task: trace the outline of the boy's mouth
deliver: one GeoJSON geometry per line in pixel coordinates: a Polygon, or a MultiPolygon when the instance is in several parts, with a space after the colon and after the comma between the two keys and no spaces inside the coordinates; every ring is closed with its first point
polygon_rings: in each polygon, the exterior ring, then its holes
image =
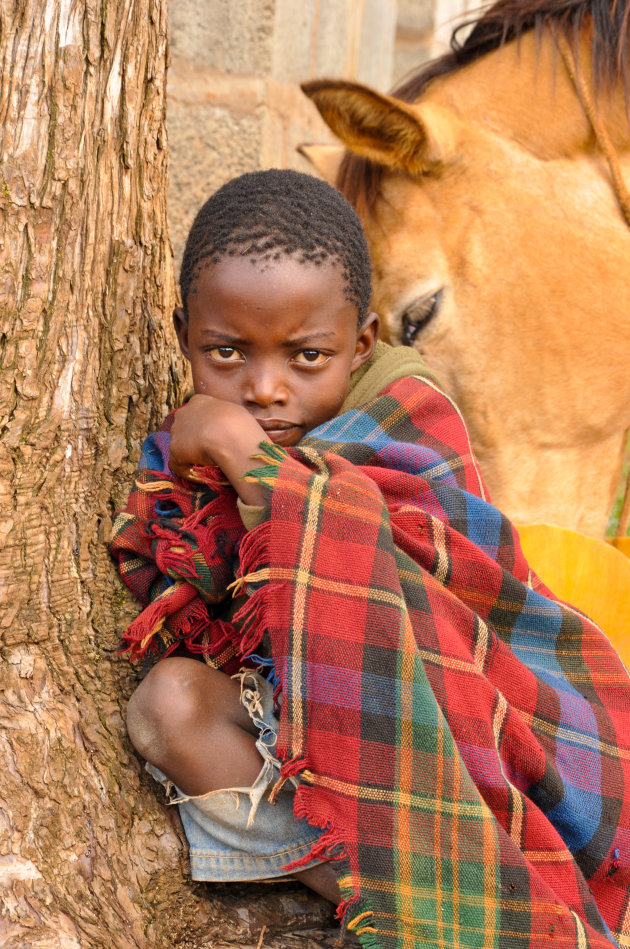
{"type": "Polygon", "coordinates": [[[302,428],[297,424],[288,420],[274,419],[266,419],[257,418],[258,422],[273,443],[281,445],[290,445],[298,441],[302,434],[302,428]]]}

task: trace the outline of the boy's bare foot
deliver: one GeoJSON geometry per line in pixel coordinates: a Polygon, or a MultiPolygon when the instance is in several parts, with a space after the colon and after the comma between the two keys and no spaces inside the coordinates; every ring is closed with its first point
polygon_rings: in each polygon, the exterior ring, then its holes
{"type": "Polygon", "coordinates": [[[341,895],[335,874],[329,861],[320,864],[302,871],[295,872],[293,876],[298,880],[337,906],[341,900],[341,895]]]}

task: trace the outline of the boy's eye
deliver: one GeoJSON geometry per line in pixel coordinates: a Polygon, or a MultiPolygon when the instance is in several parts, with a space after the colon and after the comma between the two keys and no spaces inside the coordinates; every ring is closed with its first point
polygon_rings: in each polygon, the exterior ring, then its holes
{"type": "Polygon", "coordinates": [[[225,363],[229,362],[233,363],[243,361],[243,356],[240,351],[230,346],[219,346],[213,348],[208,351],[208,355],[215,361],[221,361],[225,363]]]}
{"type": "Polygon", "coordinates": [[[303,365],[323,365],[329,358],[326,354],[318,350],[313,350],[309,349],[307,350],[303,350],[297,353],[294,357],[295,361],[303,365]]]}

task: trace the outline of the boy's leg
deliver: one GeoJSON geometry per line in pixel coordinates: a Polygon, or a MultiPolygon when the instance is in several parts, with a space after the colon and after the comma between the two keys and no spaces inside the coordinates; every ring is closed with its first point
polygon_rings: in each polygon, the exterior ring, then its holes
{"type": "Polygon", "coordinates": [[[164,660],[154,666],[132,695],[127,709],[127,727],[132,743],[139,753],[168,776],[171,781],[189,795],[199,795],[222,788],[251,786],[260,770],[262,760],[255,746],[257,729],[240,701],[240,685],[224,674],[194,659],[177,657],[164,660]]]}
{"type": "MultiPolygon", "coordinates": [[[[203,795],[210,791],[233,787],[251,787],[260,772],[262,760],[255,744],[259,731],[241,702],[239,684],[221,672],[196,660],[174,656],[155,665],[130,698],[127,713],[127,727],[133,745],[141,755],[167,775],[169,779],[189,796],[203,795]]],[[[302,882],[334,903],[338,903],[341,897],[335,875],[329,863],[324,863],[293,874],[302,882]]]]}

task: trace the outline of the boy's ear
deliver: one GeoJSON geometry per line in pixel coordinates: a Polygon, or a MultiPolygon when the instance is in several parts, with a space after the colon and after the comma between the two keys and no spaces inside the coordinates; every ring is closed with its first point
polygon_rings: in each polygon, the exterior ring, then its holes
{"type": "Polygon", "coordinates": [[[380,318],[376,312],[369,313],[364,322],[359,329],[356,342],[355,355],[352,364],[351,371],[353,372],[366,362],[373,354],[379,336],[380,324],[380,318]]]}
{"type": "Polygon", "coordinates": [[[188,342],[188,321],[186,317],[185,312],[182,307],[175,307],[173,314],[173,321],[181,351],[186,358],[190,360],[190,354],[188,342]]]}

